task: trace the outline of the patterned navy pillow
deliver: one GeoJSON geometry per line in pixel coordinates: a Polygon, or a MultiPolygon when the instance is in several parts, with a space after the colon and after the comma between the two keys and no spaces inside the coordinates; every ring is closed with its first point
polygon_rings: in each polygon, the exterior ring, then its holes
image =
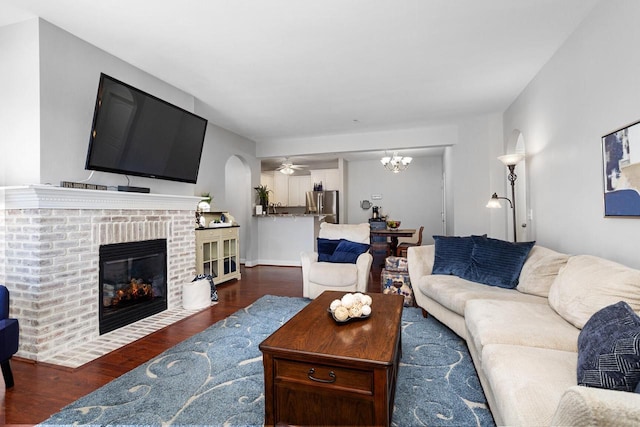
{"type": "Polygon", "coordinates": [[[535,241],[530,242],[514,243],[496,239],[488,238],[484,236],[471,236],[473,243],[470,266],[461,277],[467,280],[498,287],[507,288],[515,288],[518,283],[518,279],[522,268],[531,249],[534,245],[535,241]]]}
{"type": "Polygon", "coordinates": [[[341,239],[335,250],[331,256],[329,257],[328,262],[341,263],[356,263],[357,258],[362,254],[368,251],[370,246],[369,244],[358,243],[343,239],[341,239]]]}
{"type": "Polygon", "coordinates": [[[435,251],[434,264],[432,270],[432,274],[454,275],[461,277],[469,267],[471,260],[471,254],[473,247],[473,241],[470,236],[463,237],[453,236],[442,236],[434,235],[433,238],[435,242],[435,251]]]}
{"type": "Polygon", "coordinates": [[[578,385],[624,391],[639,391],[640,383],[640,318],[627,303],[622,301],[604,308],[595,313],[585,324],[578,338],[578,358],[577,379],[578,385]]]}
{"type": "Polygon", "coordinates": [[[317,238],[318,261],[323,262],[327,262],[336,249],[340,242],[340,239],[335,239],[317,238]]]}

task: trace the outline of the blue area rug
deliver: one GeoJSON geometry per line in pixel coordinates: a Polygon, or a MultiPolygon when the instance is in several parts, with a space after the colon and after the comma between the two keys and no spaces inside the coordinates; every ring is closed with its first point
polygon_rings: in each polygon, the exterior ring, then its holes
{"type": "MultiPolygon", "coordinates": [[[[264,425],[264,387],[262,357],[257,345],[306,305],[310,301],[302,298],[264,296],[253,304],[166,351],[157,357],[71,404],[45,421],[42,425],[191,425],[242,426],[264,425]]],[[[402,319],[402,357],[398,375],[392,424],[396,426],[494,426],[493,421],[464,341],[431,317],[425,319],[418,308],[404,308],[402,319]]]]}

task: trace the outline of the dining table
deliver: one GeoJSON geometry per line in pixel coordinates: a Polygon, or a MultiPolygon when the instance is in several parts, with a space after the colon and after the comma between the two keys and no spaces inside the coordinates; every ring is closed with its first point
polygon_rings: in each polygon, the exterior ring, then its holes
{"type": "Polygon", "coordinates": [[[370,232],[371,236],[386,237],[390,239],[390,252],[391,256],[396,256],[396,252],[398,244],[398,237],[412,237],[416,233],[416,229],[393,229],[387,228],[385,229],[371,229],[370,232]]]}

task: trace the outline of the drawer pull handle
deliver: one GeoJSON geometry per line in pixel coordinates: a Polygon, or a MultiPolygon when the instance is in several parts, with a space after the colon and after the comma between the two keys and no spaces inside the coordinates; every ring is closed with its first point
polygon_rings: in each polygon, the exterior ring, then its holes
{"type": "Polygon", "coordinates": [[[329,375],[330,379],[323,379],[317,378],[313,376],[315,374],[315,370],[316,369],[312,368],[308,371],[308,377],[310,380],[322,383],[334,383],[336,380],[336,374],[332,371],[329,372],[329,375]]]}

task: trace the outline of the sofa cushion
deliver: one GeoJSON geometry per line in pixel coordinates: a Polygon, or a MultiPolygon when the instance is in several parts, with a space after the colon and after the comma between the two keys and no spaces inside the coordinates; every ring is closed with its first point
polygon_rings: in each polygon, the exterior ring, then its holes
{"type": "Polygon", "coordinates": [[[548,297],[550,287],[557,276],[559,271],[567,262],[569,255],[557,252],[541,246],[535,245],[531,250],[524,264],[520,273],[518,284],[516,289],[521,292],[544,297],[548,297]]]}
{"type": "Polygon", "coordinates": [[[334,287],[345,287],[354,285],[357,281],[357,268],[355,264],[347,263],[334,263],[318,262],[316,263],[311,263],[309,270],[309,280],[316,284],[334,287]]]}
{"type": "Polygon", "coordinates": [[[473,249],[473,241],[470,236],[465,237],[453,236],[442,236],[434,235],[433,238],[435,242],[435,254],[432,274],[451,275],[462,277],[465,273],[469,266],[471,261],[471,253],[473,249]]]}
{"type": "Polygon", "coordinates": [[[478,354],[481,355],[483,347],[490,344],[510,344],[577,352],[577,341],[580,331],[561,317],[547,303],[535,303],[519,301],[497,300],[472,300],[467,302],[465,310],[465,320],[467,331],[467,335],[472,342],[478,354]]]}
{"type": "MultiPolygon", "coordinates": [[[[474,299],[493,299],[535,302],[546,304],[546,299],[539,297],[518,292],[514,290],[491,286],[473,282],[454,276],[436,275],[425,276],[418,281],[417,287],[422,293],[445,307],[461,316],[464,316],[466,302],[474,299]]],[[[416,284],[413,283],[415,292],[416,284]]]]}
{"type": "Polygon", "coordinates": [[[498,344],[484,346],[482,353],[482,367],[493,394],[497,412],[501,415],[503,425],[515,426],[549,426],[563,393],[570,387],[576,385],[575,372],[577,364],[577,353],[533,347],[498,344]]]}
{"type": "Polygon", "coordinates": [[[578,328],[582,328],[588,319],[595,313],[606,306],[617,303],[622,300],[628,303],[635,312],[640,311],[640,271],[622,265],[602,258],[588,255],[577,255],[569,258],[565,267],[561,269],[549,292],[549,303],[555,311],[578,328]]]}
{"type": "Polygon", "coordinates": [[[369,250],[370,245],[362,243],[354,242],[343,239],[342,238],[331,256],[326,259],[327,262],[336,263],[356,263],[358,257],[369,250]]]}
{"type": "Polygon", "coordinates": [[[318,261],[323,262],[328,261],[331,256],[334,252],[340,242],[340,239],[329,239],[317,237],[317,243],[318,261]]]}
{"type": "Polygon", "coordinates": [[[471,254],[471,262],[469,267],[460,277],[476,282],[498,287],[511,289],[516,287],[518,283],[518,277],[528,255],[535,242],[514,243],[482,236],[472,236],[473,246],[471,254]]]}
{"type": "Polygon", "coordinates": [[[634,391],[640,382],[640,318],[625,302],[621,301],[606,307],[596,313],[587,321],[578,338],[578,358],[577,379],[578,385],[624,391],[634,391]]]}

